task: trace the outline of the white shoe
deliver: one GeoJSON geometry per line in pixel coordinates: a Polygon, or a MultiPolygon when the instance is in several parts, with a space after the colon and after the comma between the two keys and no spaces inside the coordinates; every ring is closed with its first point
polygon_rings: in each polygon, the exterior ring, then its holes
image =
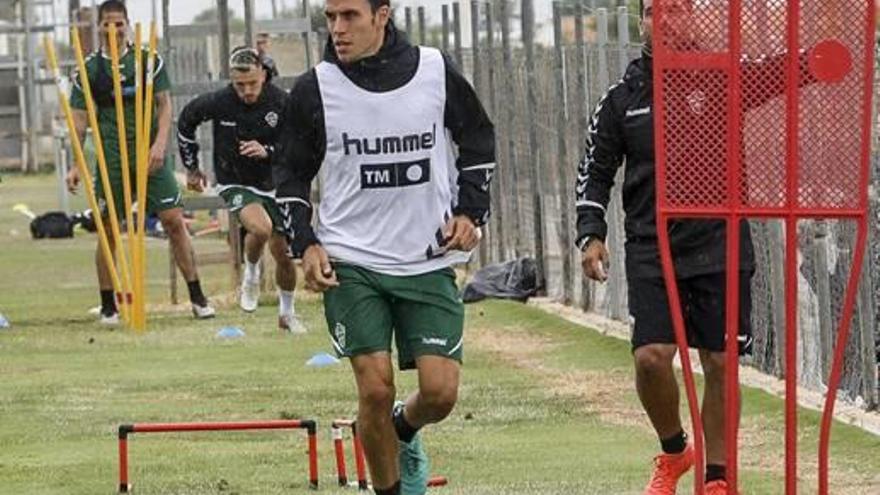
{"type": "Polygon", "coordinates": [[[205,305],[199,305],[194,303],[191,305],[192,311],[194,317],[199,320],[204,319],[209,319],[215,317],[216,313],[215,309],[208,303],[206,301],[205,305]]]}
{"type": "Polygon", "coordinates": [[[240,293],[240,307],[247,312],[254,312],[258,307],[260,292],[260,286],[258,281],[252,282],[245,281],[242,282],[240,293]]]}
{"type": "Polygon", "coordinates": [[[118,326],[120,322],[119,312],[116,312],[110,315],[105,315],[99,312],[100,313],[100,317],[99,321],[101,325],[110,326],[118,326]]]}
{"type": "Polygon", "coordinates": [[[278,323],[279,329],[280,329],[292,334],[303,334],[307,333],[307,329],[298,319],[295,314],[288,314],[286,315],[279,315],[278,323]]]}

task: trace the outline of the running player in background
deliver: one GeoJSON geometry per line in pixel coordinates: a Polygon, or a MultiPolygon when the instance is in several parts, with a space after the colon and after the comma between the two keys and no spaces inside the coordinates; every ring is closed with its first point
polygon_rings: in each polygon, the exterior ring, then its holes
{"type": "Polygon", "coordinates": [[[305,329],[295,316],[294,297],[296,270],[282,229],[282,219],[274,198],[271,164],[287,94],[268,81],[263,61],[255,49],[239,46],[230,56],[230,84],[225,88],[199,96],[185,106],[178,119],[178,143],[190,190],[202,192],[206,184],[206,177],[199,167],[199,146],[196,140],[197,127],[207,121],[213,122],[213,160],[218,192],[247,232],[244,245],[245,267],[240,290],[240,307],[250,313],[257,309],[260,291],[260,259],[267,243],[276,264],[276,283],[279,289],[279,328],[295,333],[304,333],[305,329]]]}

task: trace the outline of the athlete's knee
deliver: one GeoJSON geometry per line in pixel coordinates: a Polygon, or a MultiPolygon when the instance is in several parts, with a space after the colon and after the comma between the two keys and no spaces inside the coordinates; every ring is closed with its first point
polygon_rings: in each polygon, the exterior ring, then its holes
{"type": "Polygon", "coordinates": [[[182,213],[172,210],[167,213],[160,215],[160,221],[165,232],[170,238],[175,239],[187,234],[185,223],[182,213]]]}
{"type": "Polygon", "coordinates": [[[270,238],[269,243],[269,250],[275,260],[280,263],[286,260],[293,262],[288,254],[289,253],[288,244],[286,238],[276,233],[273,233],[270,238]]]}
{"type": "Polygon", "coordinates": [[[252,236],[256,242],[262,245],[266,244],[270,239],[272,235],[271,227],[266,227],[261,225],[252,227],[248,231],[248,235],[252,236]]]}
{"type": "Polygon", "coordinates": [[[701,354],[701,362],[705,376],[707,381],[723,381],[725,376],[726,364],[726,357],[724,352],[705,352],[701,354]]]}
{"type": "Polygon", "coordinates": [[[637,373],[651,375],[669,370],[671,368],[675,353],[675,347],[666,345],[650,344],[637,348],[634,352],[634,360],[637,373]]]}
{"type": "Polygon", "coordinates": [[[389,414],[395,400],[396,390],[394,384],[383,380],[376,380],[368,383],[361,384],[359,391],[359,400],[363,411],[368,414],[389,414]]]}
{"type": "Polygon", "coordinates": [[[442,386],[426,388],[421,388],[419,392],[420,404],[431,421],[440,421],[450,415],[456,405],[458,397],[458,386],[451,384],[443,384],[442,386]]]}

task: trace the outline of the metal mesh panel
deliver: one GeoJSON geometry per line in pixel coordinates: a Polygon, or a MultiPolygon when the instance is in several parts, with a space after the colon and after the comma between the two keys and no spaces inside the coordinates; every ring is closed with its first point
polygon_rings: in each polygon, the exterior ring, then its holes
{"type": "MultiPolygon", "coordinates": [[[[743,111],[743,146],[742,151],[743,165],[742,190],[740,199],[743,204],[755,207],[780,208],[785,206],[786,154],[785,102],[778,82],[785,80],[780,78],[773,79],[751,76],[760,74],[755,70],[749,70],[750,67],[759,67],[775,54],[784,54],[786,48],[784,36],[787,14],[784,4],[760,1],[747,3],[742,22],[742,49],[745,67],[741,79],[743,96],[747,100],[760,99],[760,105],[752,105],[743,111]]],[[[779,61],[784,63],[784,55],[779,55],[779,61]]]]}
{"type": "MultiPolygon", "coordinates": [[[[861,202],[860,178],[862,131],[861,118],[866,109],[861,104],[865,81],[860,67],[850,64],[851,69],[842,81],[828,84],[824,83],[812,84],[800,92],[799,136],[801,153],[799,176],[798,204],[804,208],[857,208],[861,202]]],[[[835,55],[843,58],[847,56],[862,60],[867,57],[863,23],[846,21],[846,19],[860,19],[866,16],[867,1],[847,4],[845,13],[836,2],[803,1],[799,31],[801,47],[813,48],[826,40],[837,40],[846,51],[835,55]]],[[[814,70],[821,69],[813,65],[817,58],[811,55],[808,66],[814,70]]],[[[816,77],[812,74],[802,74],[807,78],[816,77]]]]}
{"type": "MultiPolygon", "coordinates": [[[[663,70],[664,141],[666,145],[666,196],[660,199],[673,207],[713,207],[728,203],[727,164],[731,164],[725,146],[738,146],[733,151],[742,159],[743,175],[738,178],[739,202],[754,208],[781,208],[790,205],[806,210],[856,208],[862,205],[861,147],[863,140],[861,119],[866,109],[861,104],[865,81],[863,72],[852,61],[867,57],[863,24],[843,22],[844,16],[827,2],[801,2],[800,53],[788,53],[785,35],[789,19],[784,6],[775,1],[744,1],[741,22],[742,57],[739,69],[741,87],[740,100],[729,102],[729,49],[718,36],[729,27],[718,17],[727,13],[725,4],[696,4],[690,11],[670,1],[659,22],[663,45],[671,55],[686,58],[663,70]],[[786,125],[796,126],[799,141],[797,151],[797,196],[788,198],[786,125]],[[797,90],[797,117],[793,122],[786,94],[797,90]],[[797,56],[797,88],[792,87],[789,67],[797,56]],[[729,130],[732,118],[734,125],[741,119],[743,127],[729,130]],[[732,143],[741,131],[741,142],[732,143]]],[[[853,12],[848,10],[846,18],[860,18],[868,4],[862,4],[853,12]]]]}
{"type": "Polygon", "coordinates": [[[680,207],[699,206],[720,206],[728,202],[728,151],[726,90],[729,77],[721,70],[668,70],[663,75],[663,83],[666,89],[663,101],[667,118],[663,122],[666,147],[666,167],[665,171],[666,199],[670,206],[680,207]]]}

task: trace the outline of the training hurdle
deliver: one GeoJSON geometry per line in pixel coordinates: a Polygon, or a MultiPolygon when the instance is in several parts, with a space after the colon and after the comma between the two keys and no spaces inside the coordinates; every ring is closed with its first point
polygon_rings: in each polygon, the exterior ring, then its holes
{"type": "MultiPolygon", "coordinates": [[[[356,421],[345,419],[337,419],[331,422],[331,429],[336,462],[338,484],[342,487],[355,486],[349,484],[348,476],[345,458],[344,437],[345,428],[351,431],[353,453],[355,461],[357,481],[356,485],[359,491],[365,491],[370,489],[367,478],[365,457],[362,443],[358,435],[356,421]]],[[[440,476],[433,476],[428,480],[427,487],[440,487],[448,484],[447,478],[440,476]]]]}
{"type": "Polygon", "coordinates": [[[345,458],[344,443],[344,429],[350,429],[352,438],[352,445],[356,468],[357,484],[359,490],[368,490],[368,484],[366,474],[366,466],[363,448],[357,433],[356,422],[352,420],[338,419],[331,423],[332,436],[336,461],[337,477],[339,486],[348,487],[348,478],[345,458]]]}
{"type": "Polygon", "coordinates": [[[226,422],[181,423],[141,423],[120,425],[118,431],[119,451],[119,493],[129,493],[131,489],[128,474],[128,437],[135,433],[156,433],[179,432],[214,431],[270,430],[285,429],[303,429],[307,431],[309,464],[309,487],[315,491],[318,487],[317,434],[317,423],[313,420],[272,420],[270,421],[226,422]]]}
{"type": "Polygon", "coordinates": [[[658,0],[654,6],[653,70],[658,244],[693,426],[696,461],[694,493],[700,495],[706,490],[703,475],[706,460],[700,407],[690,361],[684,317],[678,290],[671,241],[672,220],[719,219],[726,222],[725,381],[725,439],[727,478],[730,492],[738,493],[739,340],[740,222],[753,218],[781,220],[785,227],[785,288],[784,363],[785,385],[785,495],[796,495],[799,489],[797,384],[798,372],[798,221],[834,219],[854,223],[857,238],[838,323],[819,436],[817,474],[819,495],[829,494],[829,449],[833,413],[867,240],[869,159],[870,155],[875,4],[870,0],[845,3],[827,0],[796,0],[780,3],[786,10],[773,15],[774,2],[731,0],[720,5],[698,4],[683,10],[679,2],[658,0]],[[829,109],[847,110],[828,119],[829,109]],[[833,160],[825,156],[829,147],[835,150],[833,160]],[[760,23],[761,36],[754,35],[760,23]]]}

